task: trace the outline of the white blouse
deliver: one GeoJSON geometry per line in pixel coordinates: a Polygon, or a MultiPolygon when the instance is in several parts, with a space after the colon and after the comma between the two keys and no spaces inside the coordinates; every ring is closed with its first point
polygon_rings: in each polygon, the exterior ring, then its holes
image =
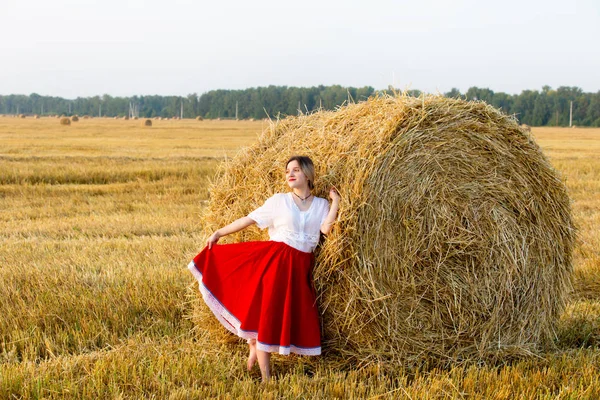
{"type": "Polygon", "coordinates": [[[279,193],[274,195],[265,201],[264,205],[250,213],[248,217],[255,221],[258,227],[262,229],[268,228],[270,240],[279,242],[283,242],[296,249],[305,252],[313,252],[320,238],[320,228],[329,212],[329,203],[325,198],[314,197],[308,210],[302,211],[299,209],[292,198],[293,194],[289,193],[279,193]]]}

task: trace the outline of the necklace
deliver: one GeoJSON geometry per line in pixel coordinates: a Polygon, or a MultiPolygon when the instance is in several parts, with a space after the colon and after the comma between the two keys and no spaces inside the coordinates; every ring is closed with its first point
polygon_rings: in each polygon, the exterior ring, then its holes
{"type": "Polygon", "coordinates": [[[303,198],[294,192],[292,190],[292,193],[298,197],[301,201],[304,204],[306,200],[312,196],[312,193],[311,193],[307,196],[303,198]]]}

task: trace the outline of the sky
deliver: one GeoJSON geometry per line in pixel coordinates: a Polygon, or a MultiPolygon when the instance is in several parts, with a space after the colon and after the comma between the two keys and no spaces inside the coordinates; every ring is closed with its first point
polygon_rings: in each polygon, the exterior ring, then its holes
{"type": "Polygon", "coordinates": [[[108,94],[112,96],[150,95],[185,95],[219,89],[237,89],[273,85],[305,87],[336,84],[357,87],[416,89],[431,93],[446,92],[455,87],[464,93],[471,86],[514,94],[527,90],[541,90],[542,86],[577,86],[587,93],[600,91],[600,0],[509,0],[497,1],[475,0],[361,0],[308,0],[291,2],[283,0],[158,1],[150,0],[0,0],[0,94],[37,94],[74,98],[108,94]]]}

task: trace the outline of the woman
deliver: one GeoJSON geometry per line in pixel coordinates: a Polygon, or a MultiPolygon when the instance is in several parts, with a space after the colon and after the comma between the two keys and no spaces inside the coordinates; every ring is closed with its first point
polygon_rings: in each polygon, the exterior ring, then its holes
{"type": "Polygon", "coordinates": [[[276,194],[268,199],[263,206],[213,233],[208,239],[206,248],[190,263],[189,268],[198,280],[204,300],[222,324],[233,333],[247,340],[249,345],[248,370],[258,361],[264,383],[270,379],[270,352],[288,354],[292,352],[303,355],[319,355],[321,351],[320,342],[320,327],[315,292],[312,284],[313,252],[320,238],[320,233],[328,234],[337,216],[340,197],[334,188],[330,189],[331,207],[326,199],[316,197],[310,192],[314,187],[314,165],[308,156],[293,156],[286,163],[286,181],[292,192],[276,194]],[[270,241],[217,245],[218,239],[243,229],[255,223],[262,229],[268,228],[270,241]]]}

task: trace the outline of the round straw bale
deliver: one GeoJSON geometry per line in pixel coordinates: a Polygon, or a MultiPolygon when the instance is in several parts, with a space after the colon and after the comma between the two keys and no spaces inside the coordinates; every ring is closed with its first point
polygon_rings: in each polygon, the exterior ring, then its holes
{"type": "MultiPolygon", "coordinates": [[[[484,103],[435,96],[411,97],[378,97],[330,111],[284,119],[269,126],[254,144],[223,165],[211,188],[211,197],[203,215],[207,234],[252,211],[274,193],[290,191],[284,181],[284,163],[292,154],[306,154],[314,160],[318,175],[314,195],[326,197],[331,186],[336,185],[342,197],[338,220],[316,253],[314,278],[322,320],[322,340],[324,355],[352,366],[381,362],[384,366],[426,363],[443,364],[468,360],[488,360],[530,354],[551,343],[556,320],[564,306],[571,283],[574,232],[569,199],[563,182],[533,140],[512,118],[484,103]]],[[[253,227],[221,239],[225,242],[269,239],[266,232],[253,227]]],[[[216,338],[225,330],[205,321],[201,326],[216,338]]],[[[198,306],[192,312],[196,321],[209,318],[205,308],[198,306]]]]}
{"type": "Polygon", "coordinates": [[[26,115],[24,114],[19,114],[18,117],[21,118],[26,118],[26,115]]]}
{"type": "Polygon", "coordinates": [[[201,116],[197,116],[196,119],[198,121],[203,121],[203,117],[201,116]]]}
{"type": "Polygon", "coordinates": [[[121,119],[125,120],[129,120],[129,116],[125,116],[121,119]]]}
{"type": "Polygon", "coordinates": [[[73,115],[71,118],[72,123],[73,122],[77,122],[79,121],[79,117],[77,115],[73,115]]]}
{"type": "Polygon", "coordinates": [[[143,126],[151,127],[152,125],[152,121],[151,119],[147,119],[143,122],[143,126]]]}
{"type": "Polygon", "coordinates": [[[62,117],[61,119],[60,117],[60,124],[63,125],[69,125],[71,124],[71,120],[70,119],[66,117],[62,117]]]}
{"type": "Polygon", "coordinates": [[[35,116],[34,114],[34,119],[40,119],[40,116],[36,114],[35,116]]]}
{"type": "Polygon", "coordinates": [[[136,120],[138,120],[138,118],[139,117],[135,116],[131,119],[136,120]]]}

